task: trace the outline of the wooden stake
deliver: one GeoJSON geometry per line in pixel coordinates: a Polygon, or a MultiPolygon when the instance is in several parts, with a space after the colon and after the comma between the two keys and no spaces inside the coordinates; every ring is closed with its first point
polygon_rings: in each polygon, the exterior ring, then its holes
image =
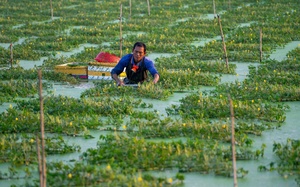
{"type": "Polygon", "coordinates": [[[10,63],[12,69],[13,67],[13,45],[11,42],[10,47],[10,63]]]}
{"type": "Polygon", "coordinates": [[[130,17],[131,19],[132,9],[132,5],[131,0],[129,0],[130,13],[130,17]]]}
{"type": "Polygon", "coordinates": [[[213,6],[214,18],[216,18],[216,13],[215,4],[215,0],[213,0],[213,6]]]}
{"type": "Polygon", "coordinates": [[[50,0],[50,6],[51,18],[53,21],[53,13],[52,0],[50,0]]]}
{"type": "Polygon", "coordinates": [[[40,140],[38,135],[36,135],[36,143],[37,151],[38,163],[38,167],[40,182],[40,187],[44,186],[43,185],[43,181],[42,166],[41,158],[40,145],[40,140]]]}
{"type": "Polygon", "coordinates": [[[41,138],[41,145],[42,151],[41,149],[42,155],[41,161],[42,165],[42,187],[46,187],[46,159],[45,148],[44,125],[44,120],[43,105],[42,88],[42,73],[40,69],[38,71],[39,85],[39,89],[40,107],[40,120],[41,138]]]}
{"type": "Polygon", "coordinates": [[[148,10],[148,14],[150,17],[150,4],[149,0],[147,0],[148,10]]]}
{"type": "Polygon", "coordinates": [[[120,19],[119,17],[120,21],[119,24],[120,22],[120,57],[122,57],[122,40],[123,42],[122,33],[122,3],[120,6],[120,19]]]}
{"type": "Polygon", "coordinates": [[[237,187],[237,174],[236,163],[236,159],[235,142],[235,138],[234,121],[234,113],[232,101],[229,94],[228,93],[228,97],[230,108],[231,124],[231,139],[232,155],[233,172],[234,180],[234,187],[237,187]]]}
{"type": "Polygon", "coordinates": [[[228,58],[226,50],[226,46],[224,37],[221,23],[220,17],[218,14],[217,18],[218,16],[218,20],[220,28],[221,35],[223,46],[224,55],[226,63],[226,67],[229,72],[228,62],[228,58]]]}
{"type": "Polygon", "coordinates": [[[263,51],[262,50],[262,30],[260,27],[260,62],[262,62],[263,51]]]}

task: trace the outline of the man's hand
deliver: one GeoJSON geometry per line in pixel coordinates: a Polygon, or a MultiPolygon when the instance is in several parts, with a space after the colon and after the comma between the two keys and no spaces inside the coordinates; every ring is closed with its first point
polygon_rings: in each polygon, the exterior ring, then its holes
{"type": "Polygon", "coordinates": [[[125,85],[123,81],[120,79],[119,78],[117,74],[113,74],[111,75],[114,80],[116,81],[118,87],[119,86],[124,86],[125,85]]]}
{"type": "Polygon", "coordinates": [[[117,84],[117,86],[124,86],[125,85],[123,81],[121,79],[117,84]]]}
{"type": "Polygon", "coordinates": [[[157,74],[154,75],[153,83],[156,84],[159,80],[160,76],[157,74]]]}

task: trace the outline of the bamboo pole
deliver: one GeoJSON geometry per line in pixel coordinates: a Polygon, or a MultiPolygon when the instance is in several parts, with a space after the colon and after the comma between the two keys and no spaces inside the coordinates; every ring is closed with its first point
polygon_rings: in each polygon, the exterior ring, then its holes
{"type": "Polygon", "coordinates": [[[238,186],[237,181],[237,174],[236,163],[236,159],[235,142],[235,137],[234,120],[234,113],[232,101],[229,94],[228,95],[229,104],[230,108],[231,124],[231,139],[232,155],[233,172],[234,182],[234,187],[237,187],[238,186]]]}
{"type": "Polygon", "coordinates": [[[216,18],[216,11],[215,4],[215,0],[213,0],[213,6],[214,18],[216,18]]]}
{"type": "Polygon", "coordinates": [[[119,20],[120,26],[120,57],[122,57],[122,44],[123,40],[122,35],[122,3],[120,6],[120,19],[119,17],[120,22],[119,20]]]}
{"type": "Polygon", "coordinates": [[[132,5],[131,0],[129,0],[130,13],[130,17],[131,19],[132,11],[132,5]]]}
{"type": "Polygon", "coordinates": [[[40,182],[40,187],[44,186],[43,185],[43,181],[42,168],[41,158],[40,145],[40,140],[38,135],[36,135],[36,145],[37,151],[38,163],[38,167],[40,182]]]}
{"type": "Polygon", "coordinates": [[[220,31],[223,45],[224,57],[225,57],[226,65],[227,70],[229,71],[228,62],[228,58],[227,54],[225,41],[223,32],[221,22],[220,17],[221,16],[217,15],[220,28],[220,31]]]}
{"type": "Polygon", "coordinates": [[[13,45],[11,42],[10,47],[10,63],[12,69],[13,67],[13,45]]]}
{"type": "Polygon", "coordinates": [[[150,16],[150,4],[149,0],[147,0],[148,12],[148,16],[150,16]]]}
{"type": "Polygon", "coordinates": [[[263,51],[262,50],[262,37],[263,33],[262,35],[262,30],[260,27],[260,62],[262,62],[263,51]]]}
{"type": "Polygon", "coordinates": [[[52,0],[50,0],[50,6],[51,18],[53,21],[53,11],[52,0]]]}
{"type": "Polygon", "coordinates": [[[40,107],[40,121],[41,139],[41,148],[42,156],[41,154],[42,171],[42,187],[46,187],[46,161],[45,148],[44,125],[44,120],[43,105],[42,88],[42,74],[41,70],[38,70],[39,85],[39,89],[40,107]]]}

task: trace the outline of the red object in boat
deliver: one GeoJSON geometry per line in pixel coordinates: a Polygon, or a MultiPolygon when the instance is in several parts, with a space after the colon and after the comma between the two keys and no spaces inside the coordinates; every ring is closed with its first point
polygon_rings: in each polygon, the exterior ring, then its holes
{"type": "Polygon", "coordinates": [[[98,62],[111,63],[115,63],[119,62],[120,59],[121,58],[113,54],[111,54],[107,52],[101,52],[96,56],[95,60],[98,62]]]}

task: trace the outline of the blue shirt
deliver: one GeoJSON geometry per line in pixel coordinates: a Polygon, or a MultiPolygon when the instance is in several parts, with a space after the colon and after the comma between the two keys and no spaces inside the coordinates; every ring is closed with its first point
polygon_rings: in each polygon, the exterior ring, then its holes
{"type": "MultiPolygon", "coordinates": [[[[133,58],[133,54],[128,54],[124,56],[123,56],[115,67],[112,69],[111,74],[117,74],[117,75],[121,74],[124,70],[125,66],[126,68],[128,64],[133,58]]],[[[146,57],[143,58],[146,69],[151,73],[151,75],[154,77],[155,74],[158,74],[158,71],[156,69],[152,60],[146,57]]]]}

